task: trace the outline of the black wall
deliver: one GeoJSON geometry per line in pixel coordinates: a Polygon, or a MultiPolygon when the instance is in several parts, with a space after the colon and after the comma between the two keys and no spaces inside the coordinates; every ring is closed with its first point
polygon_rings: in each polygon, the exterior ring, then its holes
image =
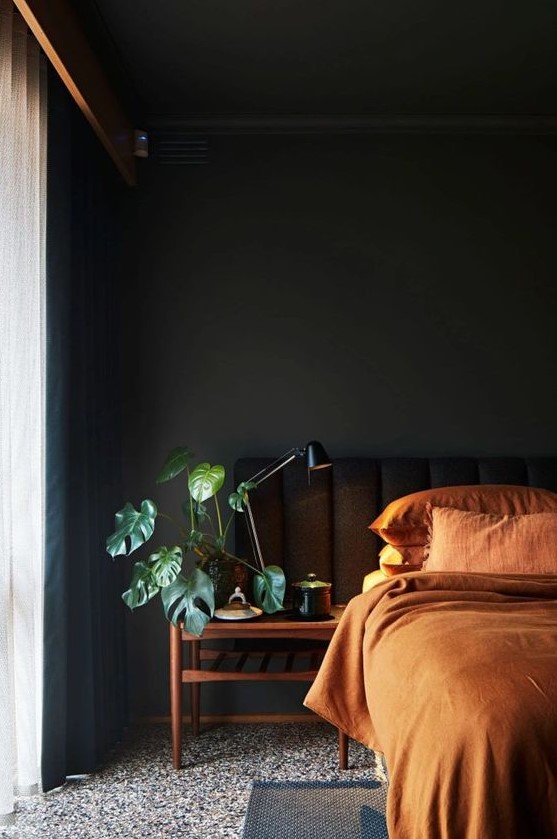
{"type": "MultiPolygon", "coordinates": [[[[125,359],[125,501],[151,496],[172,513],[180,508],[177,484],[156,488],[153,480],[170,447],[187,443],[201,458],[230,467],[239,455],[276,454],[317,437],[333,455],[556,454],[555,311],[557,140],[548,137],[398,136],[214,137],[207,166],[164,166],[151,159],[142,164],[139,186],[128,195],[123,336],[125,359]]],[[[167,628],[158,601],[129,618],[134,714],[167,714],[167,628]]],[[[235,686],[222,703],[206,689],[206,711],[298,710],[304,686],[266,694],[235,686]]]]}

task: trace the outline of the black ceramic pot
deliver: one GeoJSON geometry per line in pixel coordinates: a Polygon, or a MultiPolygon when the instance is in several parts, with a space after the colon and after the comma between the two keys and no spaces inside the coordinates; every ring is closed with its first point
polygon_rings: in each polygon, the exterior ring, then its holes
{"type": "Polygon", "coordinates": [[[322,620],[330,617],[331,601],[331,584],[317,580],[316,574],[310,572],[304,581],[292,584],[293,598],[293,607],[294,617],[307,620],[322,620]]]}

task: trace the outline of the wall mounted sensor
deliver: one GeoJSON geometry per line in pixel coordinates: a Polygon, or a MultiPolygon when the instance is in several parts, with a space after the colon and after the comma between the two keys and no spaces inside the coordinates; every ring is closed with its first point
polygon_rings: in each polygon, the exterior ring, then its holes
{"type": "Polygon", "coordinates": [[[148,158],[148,136],[147,132],[140,130],[134,130],[134,155],[138,157],[144,158],[148,158]]]}

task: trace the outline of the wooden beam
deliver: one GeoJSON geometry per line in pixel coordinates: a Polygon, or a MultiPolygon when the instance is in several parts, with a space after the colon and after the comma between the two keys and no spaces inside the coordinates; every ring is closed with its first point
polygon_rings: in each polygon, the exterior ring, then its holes
{"type": "Polygon", "coordinates": [[[99,138],[128,185],[135,185],[136,181],[134,150],[134,131],[108,81],[100,62],[88,42],[79,20],[69,0],[13,0],[15,5],[73,98],[99,138]]]}

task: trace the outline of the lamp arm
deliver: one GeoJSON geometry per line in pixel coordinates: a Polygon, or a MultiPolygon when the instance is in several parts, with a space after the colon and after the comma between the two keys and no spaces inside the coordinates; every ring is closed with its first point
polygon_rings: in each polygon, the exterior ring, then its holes
{"type": "MultiPolygon", "coordinates": [[[[293,447],[282,455],[277,459],[254,475],[249,481],[257,486],[283,468],[294,459],[303,455],[305,450],[297,447],[293,447]]],[[[244,501],[247,515],[246,519],[248,527],[248,531],[253,552],[261,571],[265,571],[265,565],[262,554],[254,518],[249,500],[247,492],[244,501]]]]}
{"type": "Polygon", "coordinates": [[[246,497],[244,502],[247,516],[246,520],[252,549],[256,560],[256,564],[258,564],[261,571],[265,571],[265,566],[259,541],[250,502],[248,497],[246,497]]]}
{"type": "Polygon", "coordinates": [[[258,485],[271,476],[282,469],[286,465],[297,457],[303,456],[304,450],[297,447],[293,447],[282,455],[272,463],[265,467],[248,480],[258,485]]]}

